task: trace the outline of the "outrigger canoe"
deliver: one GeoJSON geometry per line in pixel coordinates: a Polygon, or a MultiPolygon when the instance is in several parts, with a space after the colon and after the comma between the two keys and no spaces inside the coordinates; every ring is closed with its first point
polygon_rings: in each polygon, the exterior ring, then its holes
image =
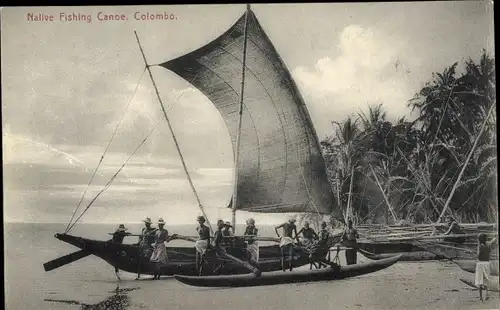
{"type": "Polygon", "coordinates": [[[401,255],[400,261],[421,261],[438,260],[443,258],[439,256],[425,251],[411,252],[390,253],[378,254],[371,253],[362,249],[358,249],[358,252],[367,258],[371,260],[380,260],[396,256],[397,255],[401,255]]]}
{"type": "Polygon", "coordinates": [[[200,277],[194,276],[174,275],[174,278],[178,281],[191,286],[208,287],[241,287],[260,286],[285,284],[305,282],[328,281],[348,278],[371,273],[390,267],[400,259],[402,255],[399,255],[389,258],[367,263],[343,266],[334,269],[330,267],[325,269],[302,271],[298,271],[286,272],[280,271],[263,274],[259,277],[251,275],[215,276],[204,276],[200,277]]]}
{"type": "MultiPolygon", "coordinates": [[[[80,237],[72,236],[68,234],[56,234],[55,238],[73,245],[81,249],[78,253],[83,253],[77,256],[95,255],[108,263],[112,266],[124,271],[134,273],[140,273],[144,275],[151,275],[155,273],[156,264],[149,261],[150,255],[146,256],[142,254],[142,250],[139,246],[131,244],[116,244],[109,241],[94,240],[80,237]]],[[[161,267],[160,271],[160,275],[167,276],[171,276],[175,274],[198,275],[199,273],[196,267],[196,251],[194,247],[167,247],[168,263],[161,267]]],[[[203,269],[203,274],[225,275],[232,274],[242,274],[249,273],[249,270],[240,264],[233,261],[219,258],[212,252],[207,252],[203,269]]],[[[260,257],[258,269],[262,272],[281,270],[281,252],[279,245],[259,246],[260,257]]],[[[309,254],[300,247],[295,247],[295,255],[292,259],[292,266],[295,268],[309,264],[309,254]]],[[[227,249],[228,253],[238,258],[243,259],[247,255],[245,248],[236,247],[227,249]]],[[[288,267],[289,258],[286,254],[285,263],[288,267]]]]}

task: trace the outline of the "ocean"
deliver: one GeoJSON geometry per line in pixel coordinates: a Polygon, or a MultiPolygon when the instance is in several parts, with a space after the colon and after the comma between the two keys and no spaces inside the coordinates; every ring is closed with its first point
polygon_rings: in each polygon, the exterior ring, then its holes
{"type": "MultiPolygon", "coordinates": [[[[143,280],[136,281],[134,274],[121,272],[122,281],[118,281],[114,273],[114,268],[99,258],[89,256],[50,272],[45,272],[42,265],[48,261],[75,251],[74,247],[54,238],[55,233],[64,231],[66,224],[4,223],[5,263],[5,309],[212,309],[363,309],[498,309],[499,301],[498,294],[490,293],[493,297],[486,303],[480,303],[477,292],[459,281],[460,277],[473,279],[473,274],[469,274],[448,262],[399,263],[379,272],[345,280],[247,288],[234,288],[221,289],[189,287],[167,276],[159,281],[150,281],[146,275],[143,280]]],[[[70,234],[103,240],[116,228],[116,224],[77,224],[70,234]]],[[[180,226],[166,226],[170,233],[194,235],[194,225],[180,226]]],[[[142,224],[128,224],[129,232],[139,232],[142,224]]],[[[264,227],[261,234],[273,236],[274,232],[271,227],[264,227]]],[[[193,246],[185,241],[173,241],[172,245],[183,246],[193,246]]],[[[137,242],[137,237],[127,237],[125,243],[137,242]]],[[[368,260],[358,254],[358,261],[368,260]]],[[[346,261],[341,256],[341,263],[346,261]]]]}

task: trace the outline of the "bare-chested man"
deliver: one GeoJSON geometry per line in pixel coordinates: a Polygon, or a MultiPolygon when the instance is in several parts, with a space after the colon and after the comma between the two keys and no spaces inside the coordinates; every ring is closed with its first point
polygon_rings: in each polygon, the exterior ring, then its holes
{"type": "Polygon", "coordinates": [[[280,244],[281,252],[281,260],[282,270],[285,271],[284,261],[285,255],[288,251],[289,261],[289,269],[291,272],[293,268],[292,265],[292,261],[294,253],[294,239],[298,241],[297,229],[295,224],[296,220],[291,218],[289,221],[280,225],[275,227],[275,231],[278,237],[281,238],[280,244]],[[283,237],[281,237],[278,231],[279,228],[283,228],[283,237]],[[295,237],[293,237],[293,233],[295,233],[295,237]]]}

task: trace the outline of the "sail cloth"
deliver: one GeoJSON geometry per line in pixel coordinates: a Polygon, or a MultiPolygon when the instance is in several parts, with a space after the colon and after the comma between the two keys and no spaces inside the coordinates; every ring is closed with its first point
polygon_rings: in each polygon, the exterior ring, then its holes
{"type": "MultiPolygon", "coordinates": [[[[338,219],[342,218],[327,177],[325,165],[320,149],[319,142],[304,102],[288,70],[254,14],[248,10],[246,70],[245,74],[242,125],[239,156],[237,194],[237,209],[260,213],[311,212],[325,214],[334,214],[338,219]]],[[[189,82],[210,99],[222,116],[230,133],[234,152],[236,152],[236,143],[239,113],[242,75],[245,13],[227,32],[201,48],[159,65],[172,71],[189,82]]]]}

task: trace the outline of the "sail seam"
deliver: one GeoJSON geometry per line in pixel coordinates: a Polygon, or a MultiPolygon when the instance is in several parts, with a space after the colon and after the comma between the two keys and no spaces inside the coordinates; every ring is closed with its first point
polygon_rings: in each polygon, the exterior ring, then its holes
{"type": "MultiPolygon", "coordinates": [[[[252,75],[255,79],[262,87],[267,96],[270,100],[275,111],[281,126],[282,135],[284,140],[284,146],[285,162],[283,183],[281,192],[280,201],[283,199],[284,192],[285,192],[287,172],[288,170],[288,161],[287,144],[287,140],[285,131],[282,120],[279,113],[279,109],[277,107],[275,102],[271,96],[261,80],[259,79],[257,74],[246,65],[245,67],[252,75]]],[[[231,56],[240,63],[243,64],[243,62],[234,55],[228,51],[221,47],[219,49],[231,56]]],[[[260,160],[260,151],[259,153],[259,162],[260,160]]],[[[249,42],[256,43],[250,40],[249,42]]]]}

